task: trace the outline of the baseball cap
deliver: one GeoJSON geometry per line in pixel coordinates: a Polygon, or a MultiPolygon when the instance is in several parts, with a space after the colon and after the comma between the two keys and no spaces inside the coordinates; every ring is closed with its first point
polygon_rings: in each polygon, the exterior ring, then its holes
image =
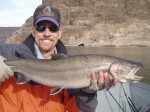
{"type": "Polygon", "coordinates": [[[40,22],[45,20],[53,22],[57,27],[60,27],[60,20],[61,18],[60,13],[58,9],[53,7],[49,4],[41,4],[43,5],[39,5],[35,10],[33,20],[34,18],[34,23],[33,24],[35,25],[40,22]]]}

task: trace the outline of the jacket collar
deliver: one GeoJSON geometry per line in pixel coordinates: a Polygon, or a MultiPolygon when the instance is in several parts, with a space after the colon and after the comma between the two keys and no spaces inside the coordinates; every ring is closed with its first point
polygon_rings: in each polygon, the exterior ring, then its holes
{"type": "Polygon", "coordinates": [[[20,45],[18,45],[16,49],[16,52],[15,53],[18,58],[27,58],[36,59],[36,56],[34,55],[33,54],[31,51],[26,45],[22,44],[20,45]]]}
{"type": "MultiPolygon", "coordinates": [[[[36,56],[34,45],[34,41],[36,40],[34,38],[31,33],[25,40],[24,43],[28,48],[29,46],[29,48],[34,56],[36,56]]],[[[56,45],[57,53],[60,53],[67,54],[67,52],[66,48],[62,42],[60,41],[62,40],[58,40],[57,44],[56,45]]]]}

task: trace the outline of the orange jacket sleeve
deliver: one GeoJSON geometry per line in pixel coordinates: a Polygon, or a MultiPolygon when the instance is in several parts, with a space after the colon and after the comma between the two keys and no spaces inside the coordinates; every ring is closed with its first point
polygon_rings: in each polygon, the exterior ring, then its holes
{"type": "Polygon", "coordinates": [[[76,99],[74,96],[72,97],[69,96],[66,90],[63,91],[55,95],[49,95],[49,94],[51,87],[40,85],[31,86],[30,84],[21,84],[23,85],[16,84],[16,78],[12,77],[0,84],[0,112],[66,112],[66,110],[69,112],[80,112],[80,111],[76,105],[76,99]]]}

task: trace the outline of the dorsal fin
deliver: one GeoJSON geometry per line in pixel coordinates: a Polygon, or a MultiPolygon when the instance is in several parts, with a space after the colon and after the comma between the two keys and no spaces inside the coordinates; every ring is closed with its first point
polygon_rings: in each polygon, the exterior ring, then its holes
{"type": "Polygon", "coordinates": [[[51,57],[52,60],[57,60],[67,58],[68,56],[64,54],[60,53],[58,54],[53,54],[51,55],[52,59],[51,57]]]}

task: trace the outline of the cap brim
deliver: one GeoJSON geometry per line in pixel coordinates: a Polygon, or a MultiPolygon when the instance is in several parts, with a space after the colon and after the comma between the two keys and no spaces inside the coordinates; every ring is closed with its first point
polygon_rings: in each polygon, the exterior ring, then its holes
{"type": "Polygon", "coordinates": [[[42,18],[38,18],[35,22],[34,24],[36,24],[42,21],[47,21],[45,20],[52,22],[53,23],[58,27],[60,27],[60,23],[55,19],[51,17],[40,17],[42,18]]]}

